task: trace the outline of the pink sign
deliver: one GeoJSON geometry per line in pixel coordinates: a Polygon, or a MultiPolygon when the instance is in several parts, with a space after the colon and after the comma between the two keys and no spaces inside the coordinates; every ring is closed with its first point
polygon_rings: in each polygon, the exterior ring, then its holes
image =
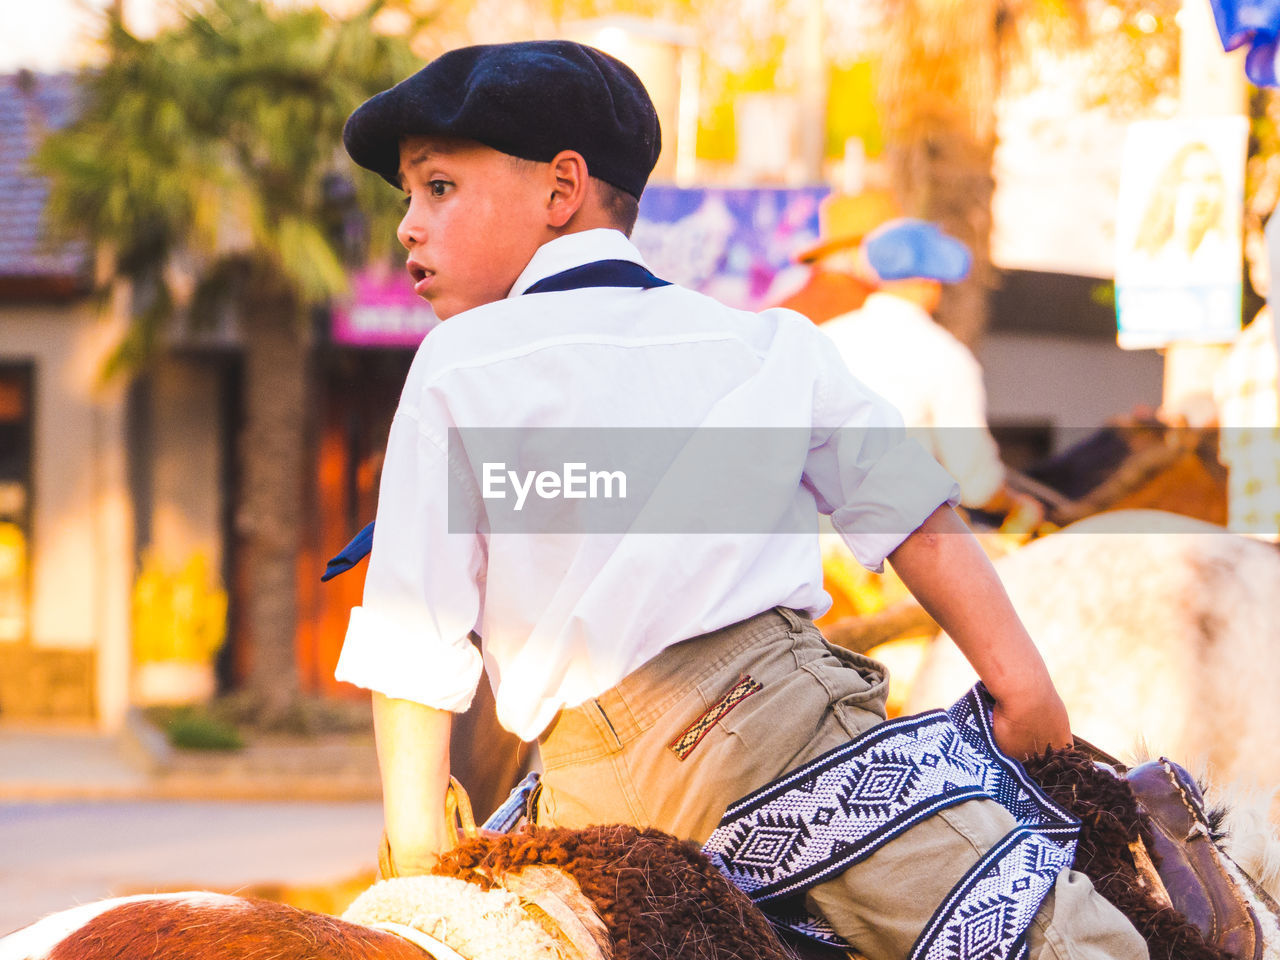
{"type": "Polygon", "coordinates": [[[334,342],[355,346],[416,348],[426,334],[439,322],[429,304],[414,294],[408,271],[396,272],[369,269],[355,274],[352,279],[352,296],[349,302],[336,305],[332,314],[332,337],[334,342]]]}

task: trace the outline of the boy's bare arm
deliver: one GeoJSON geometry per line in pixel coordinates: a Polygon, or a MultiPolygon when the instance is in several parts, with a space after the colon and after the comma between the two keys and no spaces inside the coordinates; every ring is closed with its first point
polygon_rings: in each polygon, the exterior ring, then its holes
{"type": "Polygon", "coordinates": [[[954,640],[996,700],[994,720],[997,743],[1011,756],[1022,758],[1050,746],[1063,747],[1072,744],[1067,713],[1039,653],[1017,615],[995,571],[976,539],[951,508],[945,505],[939,508],[888,557],[895,571],[927,611],[954,640]]]}
{"type": "Polygon", "coordinates": [[[376,692],[373,696],[373,714],[382,785],[385,826],[396,870],[401,876],[428,873],[440,854],[452,848],[456,842],[456,830],[445,818],[445,797],[449,782],[449,745],[452,714],[411,701],[390,698],[376,692]]]}

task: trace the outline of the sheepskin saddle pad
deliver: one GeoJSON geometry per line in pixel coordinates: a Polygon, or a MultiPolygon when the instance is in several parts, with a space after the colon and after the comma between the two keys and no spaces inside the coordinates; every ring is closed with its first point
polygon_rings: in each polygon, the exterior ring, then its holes
{"type": "Polygon", "coordinates": [[[452,876],[416,876],[381,880],[362,893],[342,916],[344,920],[392,932],[416,943],[438,960],[596,960],[609,960],[607,932],[592,906],[569,876],[553,867],[530,867],[504,878],[503,885],[486,889],[473,882],[452,876]]]}

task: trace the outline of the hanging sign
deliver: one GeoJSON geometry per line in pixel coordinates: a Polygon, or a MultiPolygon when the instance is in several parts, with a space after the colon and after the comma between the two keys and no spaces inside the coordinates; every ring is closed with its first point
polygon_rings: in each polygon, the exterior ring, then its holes
{"type": "Polygon", "coordinates": [[[1116,297],[1119,346],[1130,349],[1160,347],[1176,342],[1223,343],[1232,341],[1241,327],[1243,187],[1247,121],[1242,115],[1138,122],[1130,127],[1125,143],[1117,220],[1116,297]]]}
{"type": "Polygon", "coordinates": [[[411,279],[407,271],[369,268],[352,276],[352,295],[349,301],[335,306],[332,312],[332,337],[335,342],[350,346],[416,348],[427,333],[439,322],[429,304],[413,292],[411,279]]]}

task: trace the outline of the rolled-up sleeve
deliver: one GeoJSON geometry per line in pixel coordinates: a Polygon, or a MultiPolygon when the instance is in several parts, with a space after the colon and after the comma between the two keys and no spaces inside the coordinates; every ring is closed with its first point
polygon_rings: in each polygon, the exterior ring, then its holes
{"type": "Polygon", "coordinates": [[[831,516],[832,523],[861,565],[871,570],[882,571],[885,558],[943,503],[957,504],[961,492],[957,483],[920,444],[907,436],[898,410],[854,378],[834,347],[824,336],[816,340],[819,370],[815,391],[814,429],[805,468],[805,480],[815,496],[820,511],[831,516]]]}
{"type": "Polygon", "coordinates": [[[449,484],[451,468],[446,445],[425,430],[416,412],[402,401],[391,428],[383,470],[375,530],[362,606],[353,608],[335,678],[394,697],[452,711],[464,711],[470,704],[482,671],[482,658],[468,636],[478,625],[482,601],[484,546],[478,530],[479,505],[467,483],[449,484]],[[462,495],[469,501],[449,508],[449,497],[462,495]],[[459,523],[459,517],[476,517],[476,524],[459,523]]]}

